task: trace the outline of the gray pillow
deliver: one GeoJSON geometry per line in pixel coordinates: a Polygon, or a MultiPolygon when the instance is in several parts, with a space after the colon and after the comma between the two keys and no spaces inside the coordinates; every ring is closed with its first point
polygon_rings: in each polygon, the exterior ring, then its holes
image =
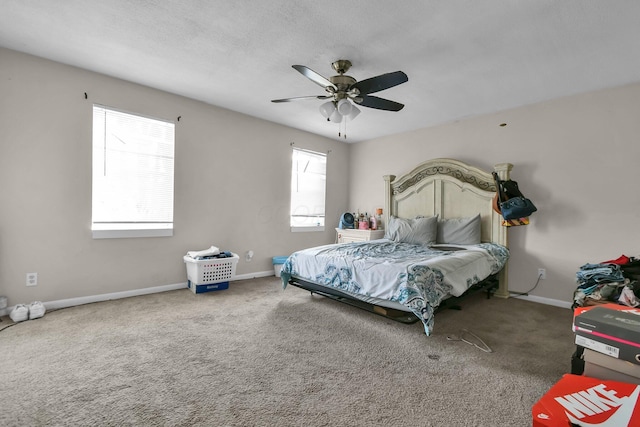
{"type": "Polygon", "coordinates": [[[385,234],[385,238],[398,242],[432,245],[436,243],[437,226],[438,222],[436,216],[432,217],[422,217],[411,219],[398,218],[391,216],[385,234]]]}
{"type": "Polygon", "coordinates": [[[474,217],[443,219],[438,220],[436,243],[440,244],[452,244],[471,245],[481,243],[481,220],[480,213],[474,217]]]}

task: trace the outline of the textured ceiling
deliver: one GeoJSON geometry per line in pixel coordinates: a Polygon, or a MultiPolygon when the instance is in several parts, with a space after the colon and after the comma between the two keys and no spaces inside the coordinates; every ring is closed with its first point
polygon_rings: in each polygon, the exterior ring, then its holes
{"type": "Polygon", "coordinates": [[[348,142],[366,140],[573,94],[640,81],[640,0],[523,0],[447,1],[435,0],[311,1],[275,0],[264,1],[150,0],[0,0],[0,46],[9,48],[171,92],[256,117],[337,139],[338,125],[326,121],[317,110],[322,100],[308,100],[289,103],[270,103],[271,99],[324,94],[324,90],[290,67],[302,63],[325,77],[333,76],[332,61],[348,58],[354,64],[348,74],[359,80],[400,69],[408,75],[409,82],[375,94],[405,104],[401,112],[388,112],[361,107],[362,113],[347,126],[348,142]]]}

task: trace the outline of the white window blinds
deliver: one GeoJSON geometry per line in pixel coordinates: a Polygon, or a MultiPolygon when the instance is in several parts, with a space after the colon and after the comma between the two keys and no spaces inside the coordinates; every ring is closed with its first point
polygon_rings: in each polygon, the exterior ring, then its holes
{"type": "Polygon", "coordinates": [[[93,138],[92,229],[95,237],[135,237],[172,235],[173,221],[175,123],[127,113],[98,105],[93,106],[93,138]]]}
{"type": "Polygon", "coordinates": [[[291,201],[290,224],[292,231],[302,231],[323,230],[325,223],[326,164],[327,158],[325,154],[294,148],[292,156],[291,201]]]}

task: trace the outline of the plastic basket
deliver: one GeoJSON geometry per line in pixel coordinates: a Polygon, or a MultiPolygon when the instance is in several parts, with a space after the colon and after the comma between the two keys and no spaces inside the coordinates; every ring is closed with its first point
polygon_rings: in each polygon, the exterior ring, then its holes
{"type": "Polygon", "coordinates": [[[183,259],[186,265],[188,280],[197,285],[225,282],[231,280],[235,275],[236,266],[239,259],[238,254],[232,253],[232,257],[222,258],[214,258],[197,260],[185,255],[183,259]]]}
{"type": "Polygon", "coordinates": [[[272,258],[273,265],[274,269],[274,273],[276,277],[281,277],[281,272],[283,265],[286,261],[288,257],[289,256],[277,256],[272,258]]]}

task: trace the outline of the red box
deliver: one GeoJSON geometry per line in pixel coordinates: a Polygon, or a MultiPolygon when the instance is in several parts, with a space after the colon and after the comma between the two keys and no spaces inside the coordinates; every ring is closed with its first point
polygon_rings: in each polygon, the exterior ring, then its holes
{"type": "Polygon", "coordinates": [[[532,407],[533,427],[568,427],[572,425],[583,426],[613,426],[617,427],[626,426],[640,426],[640,406],[638,399],[640,392],[640,385],[597,379],[578,375],[566,374],[532,407]]]}

